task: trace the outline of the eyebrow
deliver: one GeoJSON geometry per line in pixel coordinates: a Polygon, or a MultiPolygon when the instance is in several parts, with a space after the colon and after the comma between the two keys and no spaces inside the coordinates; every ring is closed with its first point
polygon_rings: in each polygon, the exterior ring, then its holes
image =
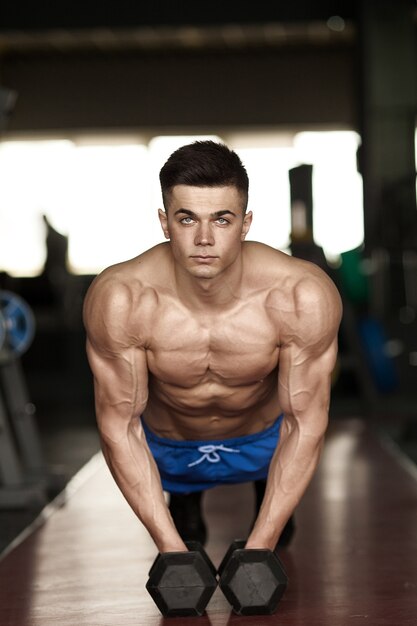
{"type": "MultiPolygon", "coordinates": [[[[236,217],[236,214],[229,210],[220,210],[210,214],[212,215],[209,216],[218,218],[223,216],[226,215],[231,215],[235,217],[236,217]]],[[[181,208],[174,213],[174,215],[180,214],[184,214],[190,217],[197,218],[199,217],[192,211],[187,209],[181,208]]]]}

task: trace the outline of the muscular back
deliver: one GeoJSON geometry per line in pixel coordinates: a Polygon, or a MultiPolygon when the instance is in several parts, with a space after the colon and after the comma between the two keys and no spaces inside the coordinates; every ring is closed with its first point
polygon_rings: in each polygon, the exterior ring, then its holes
{"type": "Polygon", "coordinates": [[[321,307],[326,306],[316,294],[327,289],[327,277],[316,267],[258,243],[248,242],[242,245],[243,270],[241,283],[226,305],[194,308],[177,289],[169,244],[159,245],[133,260],[109,268],[95,280],[86,300],[85,317],[89,341],[89,356],[97,386],[110,375],[120,389],[115,391],[114,403],[124,403],[134,418],[138,411],[143,413],[150,428],[162,436],[173,438],[218,439],[256,432],[270,426],[283,409],[278,398],[278,369],[281,349],[299,332],[300,316],[306,315],[306,325],[314,324],[305,307],[305,296],[312,293],[321,307]]]}

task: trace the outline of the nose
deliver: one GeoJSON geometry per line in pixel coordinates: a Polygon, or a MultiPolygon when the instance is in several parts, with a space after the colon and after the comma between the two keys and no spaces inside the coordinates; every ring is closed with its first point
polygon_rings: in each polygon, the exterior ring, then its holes
{"type": "Polygon", "coordinates": [[[214,245],[214,238],[210,224],[201,222],[198,226],[196,233],[195,240],[195,244],[200,246],[209,245],[214,245]]]}

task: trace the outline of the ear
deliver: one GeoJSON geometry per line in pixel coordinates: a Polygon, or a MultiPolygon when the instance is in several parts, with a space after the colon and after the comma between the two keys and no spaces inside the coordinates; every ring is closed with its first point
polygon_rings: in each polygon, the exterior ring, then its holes
{"type": "Polygon", "coordinates": [[[243,221],[242,229],[241,234],[241,241],[244,241],[252,223],[253,215],[252,211],[249,211],[249,212],[245,214],[243,221]]]}
{"type": "Polygon", "coordinates": [[[168,225],[168,220],[166,212],[161,209],[158,209],[158,214],[160,222],[164,235],[166,239],[170,239],[170,237],[168,225]]]}

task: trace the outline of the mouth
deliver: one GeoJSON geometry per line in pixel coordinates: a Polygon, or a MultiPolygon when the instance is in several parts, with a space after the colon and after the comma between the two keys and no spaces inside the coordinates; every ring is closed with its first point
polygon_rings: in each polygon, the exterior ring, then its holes
{"type": "Polygon", "coordinates": [[[213,261],[217,258],[216,256],[206,255],[193,255],[190,257],[198,262],[200,262],[204,263],[204,262],[208,263],[213,261]]]}

